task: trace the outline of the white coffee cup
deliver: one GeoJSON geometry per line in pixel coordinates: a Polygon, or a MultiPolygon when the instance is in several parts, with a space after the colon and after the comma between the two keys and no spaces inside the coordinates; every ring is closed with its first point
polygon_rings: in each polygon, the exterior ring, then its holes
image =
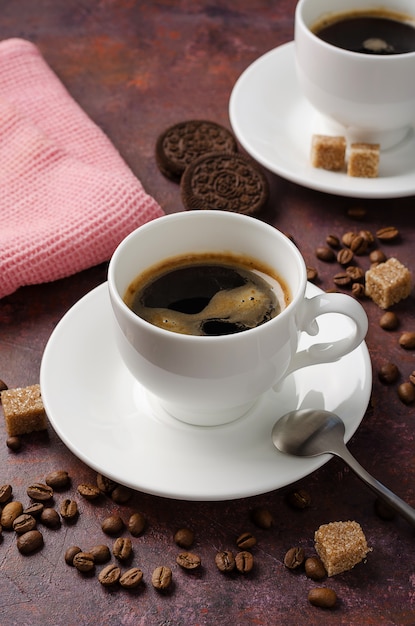
{"type": "Polygon", "coordinates": [[[134,376],[171,415],[185,422],[201,426],[224,424],[244,415],[257,399],[291,371],[315,363],[335,361],[359,346],[367,331],[367,318],[361,304],[346,294],[320,294],[308,300],[305,296],[307,281],[305,262],[297,247],[277,229],[255,218],[228,212],[206,210],[184,212],[161,217],[140,227],[129,235],[117,248],[110,262],[108,276],[109,292],[115,319],[114,330],[119,351],[125,363],[134,376]],[[289,288],[292,298],[287,307],[274,318],[257,327],[234,334],[215,336],[184,335],[160,328],[139,317],[125,303],[123,299],[128,287],[140,273],[163,260],[182,254],[208,252],[223,253],[228,251],[255,259],[273,269],[289,288]],[[338,312],[352,319],[350,334],[329,344],[318,344],[317,317],[329,312],[338,312]],[[317,342],[307,350],[296,352],[301,330],[317,336],[317,342]]]}
{"type": "MultiPolygon", "coordinates": [[[[386,0],[378,3],[373,0],[299,0],[295,14],[295,47],[297,74],[301,91],[317,111],[333,122],[342,126],[349,141],[360,141],[380,144],[382,150],[392,147],[401,141],[415,123],[415,52],[392,55],[374,55],[345,50],[325,42],[309,30],[323,18],[342,13],[347,14],[355,10],[361,13],[367,10],[381,9],[408,16],[415,25],[415,0],[386,0]]],[[[336,133],[340,130],[334,126],[336,133]]]]}

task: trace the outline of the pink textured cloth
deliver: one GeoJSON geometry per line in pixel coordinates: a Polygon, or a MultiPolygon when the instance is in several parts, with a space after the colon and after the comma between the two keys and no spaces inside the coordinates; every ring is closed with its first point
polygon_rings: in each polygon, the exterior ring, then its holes
{"type": "Polygon", "coordinates": [[[108,260],[119,242],[130,232],[145,222],[164,214],[157,202],[145,192],[140,182],[133,174],[109,140],[72,98],[44,60],[34,44],[20,39],[9,39],[0,43],[0,298],[15,291],[20,286],[56,280],[108,260]]]}

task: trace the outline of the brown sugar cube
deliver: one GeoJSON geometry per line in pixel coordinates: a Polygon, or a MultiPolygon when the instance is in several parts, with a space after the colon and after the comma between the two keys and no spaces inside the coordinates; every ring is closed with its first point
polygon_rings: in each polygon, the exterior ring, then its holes
{"type": "Polygon", "coordinates": [[[339,171],[343,169],[345,165],[346,141],[345,137],[339,136],[331,136],[316,134],[312,136],[311,157],[311,162],[313,167],[334,171],[339,171]]]}
{"type": "Polygon", "coordinates": [[[392,257],[385,262],[377,265],[366,272],[365,281],[365,292],[380,308],[386,309],[403,299],[407,298],[410,294],[412,286],[411,274],[409,270],[395,258],[392,257]]]}
{"type": "Polygon", "coordinates": [[[43,403],[41,398],[40,385],[37,384],[23,388],[8,389],[2,392],[1,398],[8,436],[14,436],[29,433],[35,431],[43,430],[47,428],[47,421],[43,403]]]}
{"type": "Polygon", "coordinates": [[[347,174],[352,177],[377,178],[378,174],[380,155],[380,144],[358,143],[351,143],[348,162],[347,174]]]}
{"type": "Polygon", "coordinates": [[[363,560],[371,550],[368,546],[365,536],[359,523],[352,521],[347,521],[343,522],[333,522],[320,526],[315,533],[315,548],[320,558],[323,563],[329,577],[351,569],[357,564],[363,560]]]}

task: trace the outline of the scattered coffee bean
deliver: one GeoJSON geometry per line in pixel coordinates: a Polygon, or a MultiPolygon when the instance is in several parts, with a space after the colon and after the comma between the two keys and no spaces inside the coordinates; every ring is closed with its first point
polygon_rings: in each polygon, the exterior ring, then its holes
{"type": "Polygon", "coordinates": [[[1,392],[7,390],[8,388],[7,384],[2,380],[0,378],[0,401],[1,399],[1,392]]]}
{"type": "Polygon", "coordinates": [[[375,250],[374,250],[370,253],[369,258],[370,262],[373,264],[377,263],[377,264],[385,262],[387,258],[383,251],[377,249],[375,250]]]}
{"type": "Polygon", "coordinates": [[[308,598],[309,601],[312,605],[323,608],[333,608],[337,601],[337,596],[334,590],[330,588],[324,587],[317,587],[309,591],[308,598]]]}
{"type": "Polygon", "coordinates": [[[174,538],[174,542],[179,546],[183,548],[188,549],[193,545],[194,541],[194,534],[192,530],[188,528],[182,528],[175,532],[174,538]]]}
{"type": "Polygon", "coordinates": [[[45,483],[54,489],[61,490],[65,489],[69,486],[70,480],[68,472],[63,470],[58,470],[52,472],[47,475],[45,479],[45,483]]]}
{"type": "Polygon", "coordinates": [[[3,504],[7,502],[11,499],[13,491],[12,486],[9,484],[5,484],[1,486],[0,487],[0,504],[3,504]]]}
{"type": "Polygon", "coordinates": [[[143,533],[145,529],[146,525],[146,519],[142,513],[136,512],[131,515],[126,526],[133,537],[137,537],[143,533]]]}
{"type": "Polygon", "coordinates": [[[414,386],[415,384],[415,369],[409,376],[409,380],[414,386]]]}
{"type": "Polygon", "coordinates": [[[227,573],[233,571],[235,567],[235,558],[232,552],[227,550],[225,550],[217,553],[215,557],[215,563],[220,572],[227,573]]]}
{"type": "Polygon", "coordinates": [[[40,502],[36,502],[31,504],[22,511],[24,512],[22,513],[31,515],[36,518],[39,518],[41,514],[44,509],[44,504],[40,502]]]}
{"type": "Polygon", "coordinates": [[[111,557],[111,553],[109,547],[103,544],[101,544],[92,547],[87,551],[93,555],[95,564],[101,564],[105,563],[109,561],[111,557]]]}
{"type": "Polygon", "coordinates": [[[347,216],[352,219],[359,221],[364,219],[366,216],[367,210],[363,207],[350,207],[347,211],[347,216]]]}
{"type": "Polygon", "coordinates": [[[386,362],[388,363],[383,364],[378,372],[378,377],[380,381],[384,384],[391,384],[395,383],[398,379],[400,374],[398,367],[394,364],[390,362],[386,362]]]}
{"type": "Polygon", "coordinates": [[[386,521],[390,521],[396,518],[396,511],[383,500],[378,497],[375,501],[374,506],[375,512],[378,517],[386,521]]]}
{"type": "Polygon", "coordinates": [[[415,349],[415,332],[403,332],[399,339],[399,345],[405,349],[410,350],[415,349]]]}
{"type": "Polygon", "coordinates": [[[140,584],[143,579],[143,572],[137,567],[133,567],[128,570],[120,577],[119,582],[122,587],[127,589],[131,589],[135,588],[140,584]]]}
{"type": "Polygon", "coordinates": [[[379,324],[382,329],[387,330],[395,330],[399,325],[399,320],[397,315],[393,312],[385,312],[381,317],[379,321],[379,324]]]}
{"type": "Polygon", "coordinates": [[[377,238],[381,241],[387,242],[392,241],[398,238],[399,234],[399,233],[398,229],[393,226],[386,226],[388,227],[384,227],[377,230],[376,233],[377,238]]]}
{"type": "Polygon", "coordinates": [[[99,489],[104,493],[108,495],[119,485],[114,481],[99,473],[98,473],[96,478],[96,482],[99,489]]]}
{"type": "Polygon", "coordinates": [[[253,569],[254,563],[254,557],[250,552],[246,551],[242,551],[237,553],[235,557],[235,565],[237,570],[242,573],[249,573],[253,569]]]}
{"type": "Polygon", "coordinates": [[[288,504],[297,509],[305,509],[311,505],[311,496],[306,490],[302,489],[297,489],[299,490],[294,490],[290,491],[287,495],[287,500],[288,504]]]}
{"type": "Polygon", "coordinates": [[[32,553],[42,547],[44,543],[43,536],[41,532],[35,529],[33,529],[23,534],[18,536],[17,541],[17,547],[20,553],[26,555],[32,553]]]}
{"type": "Polygon", "coordinates": [[[51,529],[55,529],[60,528],[61,524],[61,519],[59,513],[53,508],[44,508],[40,516],[40,521],[47,527],[51,529]]]}
{"type": "Polygon", "coordinates": [[[131,557],[132,553],[132,543],[130,538],[126,537],[120,537],[115,540],[113,547],[113,554],[118,560],[123,561],[127,561],[131,557]]]}
{"type": "Polygon", "coordinates": [[[363,284],[358,282],[352,284],[352,295],[356,298],[360,299],[364,297],[365,295],[365,288],[363,284]]]}
{"type": "Polygon", "coordinates": [[[73,521],[78,515],[78,506],[76,501],[69,499],[64,499],[60,505],[60,513],[63,519],[67,521],[73,521]]]}
{"type": "Polygon", "coordinates": [[[270,529],[274,524],[274,519],[272,513],[268,509],[261,507],[257,507],[259,508],[254,509],[251,514],[251,518],[254,524],[260,528],[265,529],[270,529]]]}
{"type": "Polygon", "coordinates": [[[36,520],[32,515],[22,513],[21,515],[16,518],[13,522],[13,530],[19,535],[35,529],[37,524],[36,520]]]}
{"type": "Polygon", "coordinates": [[[115,535],[119,533],[123,530],[124,526],[124,522],[120,516],[115,514],[106,518],[103,522],[101,526],[103,532],[109,535],[115,535]]]}
{"type": "Polygon", "coordinates": [[[352,281],[351,277],[345,272],[340,272],[336,274],[335,274],[333,278],[333,282],[338,286],[343,287],[347,287],[351,285],[352,281]]]}
{"type": "Polygon", "coordinates": [[[131,500],[133,493],[133,490],[123,485],[119,485],[111,492],[110,496],[113,501],[118,504],[125,504],[131,500]]]}
{"type": "Polygon", "coordinates": [[[354,256],[352,250],[349,248],[343,248],[338,252],[337,257],[337,261],[340,265],[345,266],[349,264],[353,261],[354,256]]]}
{"type": "Polygon", "coordinates": [[[88,552],[81,551],[75,554],[73,560],[73,565],[78,571],[86,573],[91,571],[95,568],[94,558],[92,554],[88,552]]]}
{"type": "Polygon", "coordinates": [[[54,493],[52,488],[48,485],[41,483],[34,483],[27,488],[27,495],[33,500],[41,502],[45,502],[53,498],[54,493]]]}
{"type": "Polygon", "coordinates": [[[356,266],[348,266],[345,271],[351,279],[355,282],[363,282],[365,275],[364,271],[360,267],[356,266]]]}
{"type": "Polygon", "coordinates": [[[14,520],[18,517],[23,513],[23,506],[21,502],[17,501],[12,501],[5,504],[5,505],[1,512],[0,523],[4,530],[12,530],[14,520]]]}
{"type": "Polygon", "coordinates": [[[368,244],[367,240],[362,236],[359,234],[354,237],[351,242],[350,247],[353,253],[359,256],[363,255],[367,252],[368,244]]]}
{"type": "Polygon", "coordinates": [[[345,233],[344,233],[342,237],[342,242],[346,247],[350,248],[353,241],[357,235],[357,233],[353,231],[349,231],[345,233]]]}
{"type": "Polygon", "coordinates": [[[193,553],[189,552],[183,552],[178,555],[176,559],[177,564],[181,567],[185,569],[192,570],[199,568],[201,564],[201,560],[199,556],[193,553]]]}
{"type": "Polygon", "coordinates": [[[403,403],[408,405],[413,403],[415,400],[415,389],[414,385],[410,382],[405,382],[398,386],[398,395],[400,399],[403,403]]]}
{"type": "Polygon", "coordinates": [[[121,575],[121,571],[119,567],[114,564],[110,564],[103,568],[100,572],[98,576],[98,580],[103,586],[108,587],[112,586],[118,583],[120,579],[121,575]]]}
{"type": "Polygon", "coordinates": [[[80,553],[82,551],[80,547],[76,546],[70,546],[65,552],[64,558],[66,563],[71,566],[73,566],[73,560],[76,554],[80,553]]]}
{"type": "Polygon", "coordinates": [[[295,569],[301,566],[305,559],[305,553],[303,548],[299,547],[293,547],[288,550],[285,555],[284,560],[284,564],[287,568],[291,569],[295,569]]]}
{"type": "Polygon", "coordinates": [[[307,276],[307,280],[311,282],[313,282],[317,279],[318,275],[317,269],[313,267],[307,266],[306,268],[307,276]]]}
{"type": "Polygon", "coordinates": [[[323,563],[319,557],[310,557],[305,560],[305,572],[308,577],[313,580],[320,580],[326,577],[327,574],[323,563]]]}
{"type": "Polygon", "coordinates": [[[14,452],[16,452],[20,450],[22,446],[22,441],[20,437],[16,435],[17,436],[9,436],[6,440],[6,444],[8,448],[14,452]]]}
{"type": "Polygon", "coordinates": [[[333,262],[335,259],[335,255],[333,251],[330,247],[323,246],[319,246],[316,250],[315,253],[317,258],[325,262],[333,262]]]}
{"type": "Polygon", "coordinates": [[[338,237],[334,235],[331,234],[326,237],[326,242],[330,247],[335,248],[339,248],[340,246],[340,241],[338,237]]]}
{"type": "Polygon", "coordinates": [[[257,541],[255,537],[251,533],[247,532],[240,534],[239,536],[236,540],[236,544],[239,549],[246,549],[251,548],[256,545],[257,541]]]}
{"type": "Polygon", "coordinates": [[[78,485],[77,490],[79,494],[87,500],[96,500],[101,494],[100,489],[95,485],[87,483],[82,484],[78,485]]]}
{"type": "Polygon", "coordinates": [[[360,230],[358,234],[364,238],[369,246],[373,245],[375,240],[375,238],[372,232],[368,230],[360,230]]]}
{"type": "Polygon", "coordinates": [[[172,573],[171,569],[167,566],[159,566],[153,571],[151,579],[153,587],[158,590],[165,590],[169,588],[172,582],[172,573]]]}

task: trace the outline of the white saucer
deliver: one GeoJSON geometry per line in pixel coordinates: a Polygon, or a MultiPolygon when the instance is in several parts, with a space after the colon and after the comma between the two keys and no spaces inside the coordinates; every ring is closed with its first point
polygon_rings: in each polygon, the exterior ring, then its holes
{"type": "Polygon", "coordinates": [[[366,198],[380,198],[409,196],[415,194],[415,133],[413,129],[397,147],[381,152],[378,178],[372,179],[351,177],[344,173],[332,172],[312,167],[310,161],[311,136],[315,133],[324,133],[323,119],[301,94],[296,77],[294,43],[290,42],[268,52],[247,68],[236,82],[231,95],[229,107],[230,120],[235,134],[243,147],[251,156],[269,170],[287,179],[306,187],[338,195],[366,198]]]}
{"type": "MultiPolygon", "coordinates": [[[[192,500],[220,500],[238,498],[267,492],[286,485],[310,473],[329,459],[328,455],[314,459],[298,459],[278,453],[271,441],[271,429],[278,417],[295,408],[323,408],[337,412],[346,422],[346,435],[348,440],[360,424],[369,400],[372,379],[369,355],[365,343],[335,364],[312,366],[290,375],[282,385],[280,393],[269,391],[246,416],[228,425],[216,427],[197,427],[187,425],[169,416],[130,374],[119,357],[112,331],[113,320],[106,282],[82,298],[62,319],[50,337],[42,359],[40,378],[43,402],[50,421],[58,435],[73,453],[97,471],[123,484],[144,492],[172,498],[192,500]]],[[[345,332],[350,321],[336,314],[329,314],[321,317],[322,341],[330,341],[337,332],[345,332]]],[[[321,291],[311,284],[306,288],[309,296],[321,291]]]]}

